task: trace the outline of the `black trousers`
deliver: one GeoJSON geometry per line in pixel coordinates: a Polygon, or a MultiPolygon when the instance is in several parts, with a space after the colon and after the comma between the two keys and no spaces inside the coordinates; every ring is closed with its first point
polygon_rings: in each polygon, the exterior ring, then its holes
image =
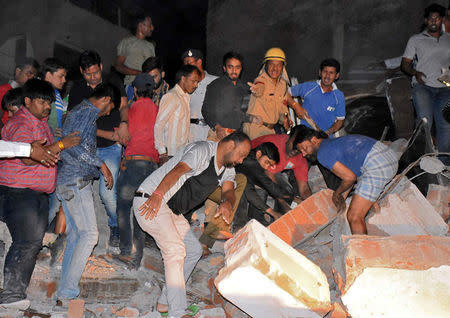
{"type": "Polygon", "coordinates": [[[4,286],[0,296],[1,300],[20,300],[26,298],[25,292],[28,285],[35,266],[37,255],[42,246],[42,240],[44,236],[47,225],[48,217],[48,194],[25,188],[23,189],[0,186],[0,199],[3,218],[10,232],[12,239],[12,244],[7,253],[4,266],[4,286]]]}

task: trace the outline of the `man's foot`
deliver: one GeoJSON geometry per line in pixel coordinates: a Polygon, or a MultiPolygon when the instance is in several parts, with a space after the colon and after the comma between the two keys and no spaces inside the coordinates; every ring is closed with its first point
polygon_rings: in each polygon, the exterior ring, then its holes
{"type": "Polygon", "coordinates": [[[23,299],[11,298],[9,299],[0,299],[0,308],[9,309],[27,310],[30,306],[30,300],[26,299],[23,299]]]}
{"type": "Polygon", "coordinates": [[[119,247],[120,240],[119,235],[118,227],[110,227],[110,231],[109,244],[110,247],[119,247]]]}
{"type": "Polygon", "coordinates": [[[67,242],[65,234],[59,234],[55,241],[49,245],[51,259],[50,260],[50,266],[52,266],[61,259],[62,256],[66,247],[67,242]]]}
{"type": "Polygon", "coordinates": [[[129,262],[128,266],[127,266],[129,270],[138,270],[140,266],[142,258],[142,255],[141,257],[134,255],[133,255],[130,262],[129,262]]]}

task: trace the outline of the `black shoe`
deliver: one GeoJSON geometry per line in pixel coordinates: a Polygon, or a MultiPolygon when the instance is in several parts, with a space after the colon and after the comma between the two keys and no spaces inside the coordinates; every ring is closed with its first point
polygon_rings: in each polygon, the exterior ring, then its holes
{"type": "Polygon", "coordinates": [[[119,243],[120,243],[118,227],[110,227],[110,231],[109,244],[110,247],[119,247],[119,243]]]}
{"type": "Polygon", "coordinates": [[[66,246],[67,241],[66,239],[66,235],[64,234],[60,234],[53,243],[52,242],[49,246],[51,256],[50,265],[53,266],[61,257],[62,256],[66,246]]]}

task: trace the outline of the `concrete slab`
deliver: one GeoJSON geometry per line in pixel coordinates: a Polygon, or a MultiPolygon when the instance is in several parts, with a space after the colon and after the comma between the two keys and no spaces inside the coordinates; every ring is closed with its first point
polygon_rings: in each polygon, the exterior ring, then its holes
{"type": "Polygon", "coordinates": [[[295,250],[277,236],[255,220],[252,220],[236,234],[234,238],[225,243],[225,267],[219,273],[214,282],[219,291],[223,296],[252,317],[323,317],[331,309],[329,288],[325,274],[317,266],[295,250]]]}
{"type": "Polygon", "coordinates": [[[428,190],[427,196],[426,198],[444,220],[445,221],[449,219],[450,215],[450,187],[446,186],[443,186],[435,184],[430,184],[428,190]]]}

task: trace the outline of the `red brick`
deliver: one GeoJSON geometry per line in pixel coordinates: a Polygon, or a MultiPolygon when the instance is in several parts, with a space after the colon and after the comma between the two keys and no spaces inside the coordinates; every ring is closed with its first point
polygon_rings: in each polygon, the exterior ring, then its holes
{"type": "Polygon", "coordinates": [[[74,299],[69,302],[67,317],[72,318],[81,318],[83,317],[85,301],[82,299],[74,299]]]}
{"type": "Polygon", "coordinates": [[[313,195],[299,204],[296,208],[287,213],[269,226],[269,229],[287,243],[293,246],[297,245],[305,236],[315,232],[320,227],[328,222],[330,218],[334,217],[337,211],[332,201],[332,191],[328,189],[319,192],[313,195]]]}
{"type": "Polygon", "coordinates": [[[450,264],[450,237],[426,236],[399,236],[381,237],[357,235],[351,236],[343,236],[342,238],[345,248],[345,256],[340,262],[344,271],[335,276],[336,281],[342,294],[346,292],[358,276],[362,273],[365,268],[372,267],[379,267],[397,269],[422,270],[426,270],[433,267],[437,267],[450,264]],[[345,283],[342,282],[342,277],[345,277],[345,283]]]}

